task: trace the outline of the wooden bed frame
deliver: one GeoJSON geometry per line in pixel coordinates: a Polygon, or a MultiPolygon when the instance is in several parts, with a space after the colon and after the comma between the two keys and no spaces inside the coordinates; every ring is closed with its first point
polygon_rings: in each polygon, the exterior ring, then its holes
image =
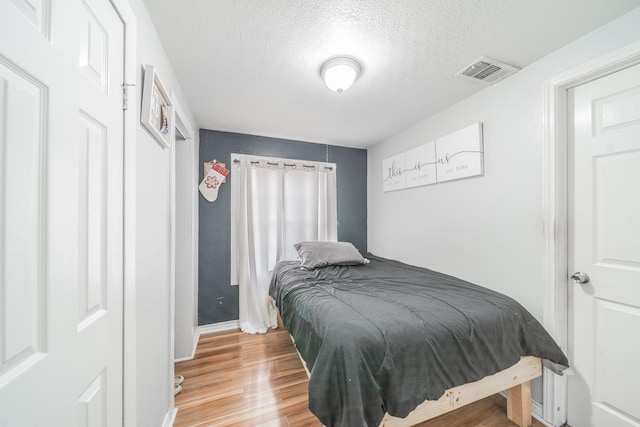
{"type": "MultiPolygon", "coordinates": [[[[475,382],[448,389],[438,400],[423,402],[405,418],[399,418],[386,414],[379,427],[409,427],[439,416],[484,398],[503,391],[507,390],[507,417],[520,427],[526,427],[532,425],[531,408],[531,392],[530,381],[542,375],[542,367],[541,360],[533,356],[525,356],[516,364],[504,370],[475,382]]],[[[311,376],[305,362],[296,348],[294,339],[291,337],[299,357],[308,376],[311,376]]]]}

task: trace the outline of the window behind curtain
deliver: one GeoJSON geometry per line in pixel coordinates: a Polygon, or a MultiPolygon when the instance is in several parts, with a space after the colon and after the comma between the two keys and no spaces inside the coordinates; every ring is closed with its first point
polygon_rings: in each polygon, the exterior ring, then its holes
{"type": "Polygon", "coordinates": [[[297,255],[293,246],[296,242],[317,240],[336,241],[337,237],[336,164],[259,157],[232,154],[233,163],[231,184],[232,202],[231,258],[232,262],[231,273],[232,284],[240,284],[240,326],[247,332],[266,332],[267,327],[273,327],[275,315],[271,308],[265,306],[268,302],[267,294],[271,271],[277,262],[285,260],[295,260],[297,255]]]}

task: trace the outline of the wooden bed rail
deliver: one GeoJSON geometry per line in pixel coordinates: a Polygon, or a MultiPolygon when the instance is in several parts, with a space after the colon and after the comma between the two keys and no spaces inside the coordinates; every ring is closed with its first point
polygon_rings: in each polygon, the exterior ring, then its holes
{"type": "MultiPolygon", "coordinates": [[[[520,427],[526,427],[532,425],[531,406],[531,390],[530,381],[542,375],[542,367],[541,360],[533,356],[525,356],[516,364],[504,370],[475,382],[448,389],[438,400],[424,402],[417,407],[406,418],[399,418],[386,414],[379,427],[410,427],[454,410],[466,405],[500,392],[507,390],[507,417],[520,427]]],[[[296,347],[299,357],[308,376],[311,374],[296,347]]]]}
{"type": "Polygon", "coordinates": [[[397,418],[387,414],[381,423],[380,427],[408,427],[436,417],[507,389],[507,417],[520,427],[526,427],[532,424],[531,411],[531,394],[530,381],[542,374],[541,359],[531,356],[521,357],[521,361],[511,367],[473,383],[469,383],[447,390],[440,399],[433,401],[425,401],[420,405],[405,418],[397,418]]]}

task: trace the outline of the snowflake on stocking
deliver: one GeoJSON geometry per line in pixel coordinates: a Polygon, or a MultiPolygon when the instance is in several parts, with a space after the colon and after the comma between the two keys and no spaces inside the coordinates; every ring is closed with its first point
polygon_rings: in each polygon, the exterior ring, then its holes
{"type": "Polygon", "coordinates": [[[220,181],[218,180],[216,176],[212,176],[210,175],[206,177],[205,182],[207,188],[211,188],[216,189],[220,185],[220,181]]]}

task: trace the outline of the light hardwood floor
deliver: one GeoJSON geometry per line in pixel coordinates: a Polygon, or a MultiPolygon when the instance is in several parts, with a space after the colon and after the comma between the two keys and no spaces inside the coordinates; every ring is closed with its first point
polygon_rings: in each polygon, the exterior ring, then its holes
{"type": "MultiPolygon", "coordinates": [[[[174,427],[214,426],[227,427],[288,427],[323,426],[308,410],[307,389],[308,379],[288,334],[283,327],[263,335],[248,335],[237,330],[233,331],[201,335],[194,360],[176,363],[176,374],[185,376],[182,392],[176,396],[177,417],[174,427]]],[[[506,401],[501,396],[496,395],[419,425],[419,427],[510,427],[515,425],[506,418],[506,401]]],[[[534,421],[534,427],[544,427],[539,421],[534,421]]]]}

